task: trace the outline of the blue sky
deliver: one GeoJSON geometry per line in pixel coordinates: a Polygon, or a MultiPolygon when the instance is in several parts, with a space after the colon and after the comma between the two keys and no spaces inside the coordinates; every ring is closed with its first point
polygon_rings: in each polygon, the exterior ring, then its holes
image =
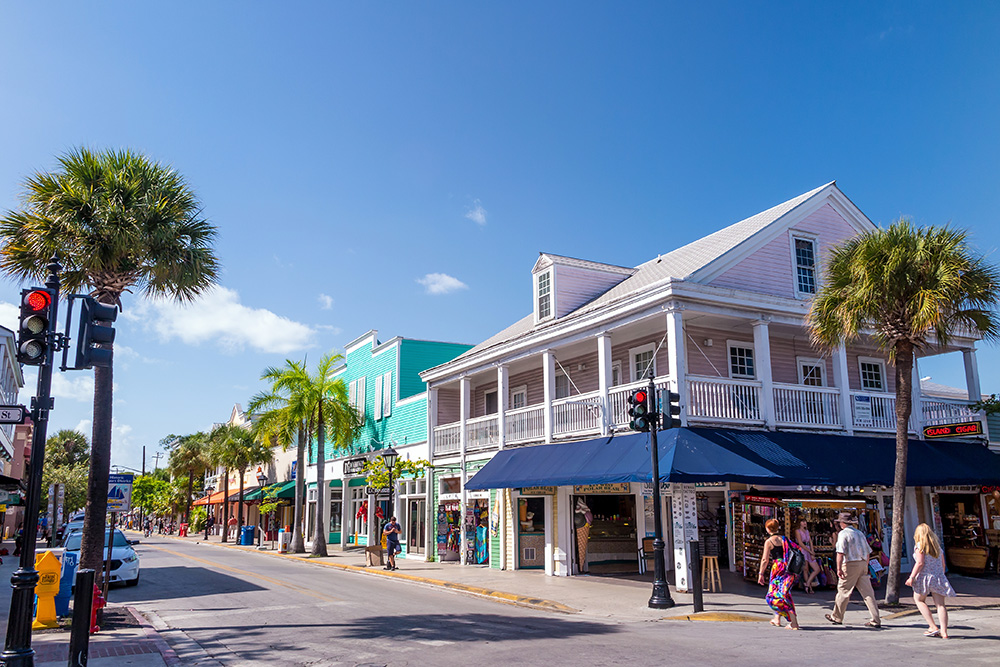
{"type": "MultiPolygon", "coordinates": [[[[127,297],[116,344],[114,462],[138,468],[142,444],[152,452],[161,436],[207,428],[260,388],[260,370],[290,357],[315,359],[374,327],[381,335],[477,343],[530,311],[530,270],[540,250],[630,266],[832,180],[878,225],[907,214],[922,224],[951,223],[971,230],[977,247],[998,261],[1000,60],[1000,7],[986,3],[599,3],[593,2],[419,3],[7,3],[0,8],[0,208],[15,209],[25,175],[53,168],[55,156],[77,146],[134,148],[181,170],[203,201],[205,214],[218,226],[223,288],[199,307],[183,311],[127,297]],[[643,243],[630,238],[629,227],[649,230],[643,243]]],[[[90,427],[92,373],[79,372],[58,378],[51,428],[90,427]]],[[[0,282],[0,324],[14,327],[17,284],[0,282]]],[[[999,391],[996,348],[979,354],[984,391],[999,391]]],[[[961,366],[942,363],[921,368],[937,381],[965,386],[961,366]]]]}

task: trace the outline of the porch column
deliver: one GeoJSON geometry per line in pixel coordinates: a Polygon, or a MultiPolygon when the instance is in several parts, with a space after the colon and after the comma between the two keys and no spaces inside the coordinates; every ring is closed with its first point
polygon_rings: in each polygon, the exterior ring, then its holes
{"type": "Polygon", "coordinates": [[[774,430],[775,424],[772,371],[768,328],[770,317],[765,316],[760,319],[752,322],[753,330],[755,362],[757,377],[762,382],[760,408],[760,416],[768,430],[774,430]]]}
{"type": "Polygon", "coordinates": [[[543,351],[543,375],[544,397],[543,420],[544,418],[544,436],[546,444],[552,442],[553,423],[552,402],[554,398],[555,390],[555,358],[554,353],[550,350],[543,351]]]}
{"type": "Polygon", "coordinates": [[[461,487],[460,508],[460,563],[463,565],[467,564],[467,537],[465,529],[465,521],[467,498],[465,486],[466,480],[467,422],[470,414],[471,398],[471,383],[468,377],[461,377],[460,382],[460,483],[461,487]]]}
{"type": "Polygon", "coordinates": [[[683,322],[683,306],[679,304],[672,304],[668,308],[666,325],[667,335],[668,367],[675,387],[674,391],[679,395],[679,401],[681,409],[680,418],[680,425],[685,428],[688,424],[688,389],[686,379],[686,343],[683,322]]]}
{"type": "Polygon", "coordinates": [[[969,401],[977,401],[981,400],[982,395],[977,361],[976,348],[963,349],[963,357],[967,387],[968,397],[969,401]]]}
{"type": "Polygon", "coordinates": [[[698,540],[698,524],[695,485],[672,483],[672,511],[673,535],[675,570],[675,587],[678,592],[686,593],[691,591],[693,586],[701,583],[691,581],[692,562],[689,542],[698,540]]]}
{"type": "Polygon", "coordinates": [[[506,438],[505,427],[505,416],[506,412],[509,408],[509,372],[508,367],[504,364],[498,364],[497,369],[498,393],[497,392],[498,413],[497,417],[498,421],[498,446],[501,450],[504,447],[506,438]]]}
{"type": "Polygon", "coordinates": [[[846,347],[838,346],[833,350],[831,358],[832,362],[834,386],[839,390],[839,404],[842,422],[847,435],[854,435],[854,424],[851,393],[849,384],[848,365],[846,347]]]}
{"type": "Polygon", "coordinates": [[[609,399],[609,391],[612,384],[612,352],[610,332],[601,332],[598,336],[598,356],[600,401],[602,418],[601,423],[601,435],[607,435],[610,431],[613,419],[610,413],[611,405],[609,399]]]}

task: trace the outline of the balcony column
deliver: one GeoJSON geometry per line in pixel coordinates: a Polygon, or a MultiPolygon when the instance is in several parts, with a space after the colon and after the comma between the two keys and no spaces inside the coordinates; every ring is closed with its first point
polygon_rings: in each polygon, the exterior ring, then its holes
{"type": "Polygon", "coordinates": [[[963,357],[967,387],[968,397],[969,401],[977,401],[981,400],[982,395],[977,361],[976,348],[963,349],[963,357]]]}
{"type": "Polygon", "coordinates": [[[552,443],[553,425],[553,418],[552,403],[555,393],[555,358],[554,353],[550,350],[543,351],[543,375],[544,397],[543,419],[544,425],[544,437],[546,443],[552,443]]]}
{"type": "Polygon", "coordinates": [[[686,375],[686,338],[683,325],[683,308],[682,304],[673,303],[668,306],[666,326],[667,334],[668,370],[672,377],[675,389],[674,390],[679,396],[679,403],[681,408],[680,425],[685,428],[688,424],[688,408],[689,402],[686,375]]]}
{"type": "Polygon", "coordinates": [[[509,408],[509,368],[504,364],[498,364],[497,369],[498,395],[497,393],[498,413],[497,418],[498,446],[501,450],[504,447],[506,438],[505,427],[505,416],[506,412],[509,408]]]}
{"type": "Polygon", "coordinates": [[[758,320],[752,322],[753,332],[756,374],[762,385],[761,389],[760,416],[768,430],[774,430],[775,424],[772,371],[769,337],[769,316],[763,316],[758,320]]]}
{"type": "Polygon", "coordinates": [[[467,564],[467,537],[465,530],[464,517],[466,516],[467,496],[465,485],[467,480],[466,465],[467,435],[467,423],[470,414],[471,398],[471,383],[468,377],[461,377],[460,382],[460,483],[461,487],[460,508],[461,525],[460,534],[460,563],[463,565],[467,564]]]}
{"type": "Polygon", "coordinates": [[[834,385],[839,391],[839,399],[842,422],[847,435],[854,435],[854,424],[851,392],[849,384],[848,365],[846,347],[838,346],[833,351],[832,355],[833,377],[834,385]]]}
{"type": "Polygon", "coordinates": [[[610,332],[601,332],[598,336],[598,356],[600,401],[602,418],[601,423],[601,435],[607,435],[610,431],[613,421],[612,415],[610,413],[611,405],[609,399],[609,391],[612,384],[612,350],[610,332]]]}

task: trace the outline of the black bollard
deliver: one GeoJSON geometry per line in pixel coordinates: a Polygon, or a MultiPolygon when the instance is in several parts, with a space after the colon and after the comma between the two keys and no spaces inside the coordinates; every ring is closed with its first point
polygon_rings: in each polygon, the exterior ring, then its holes
{"type": "Polygon", "coordinates": [[[80,569],[76,573],[73,614],[69,647],[69,667],[86,667],[88,659],[95,571],[91,569],[80,569]]]}
{"type": "Polygon", "coordinates": [[[701,568],[700,543],[697,541],[690,541],[691,563],[691,588],[693,592],[693,609],[695,613],[704,611],[703,598],[703,588],[701,578],[701,568]]]}

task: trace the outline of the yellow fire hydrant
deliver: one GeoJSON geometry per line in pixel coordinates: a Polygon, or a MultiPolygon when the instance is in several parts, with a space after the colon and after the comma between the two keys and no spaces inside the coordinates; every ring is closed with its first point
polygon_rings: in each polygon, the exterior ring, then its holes
{"type": "Polygon", "coordinates": [[[35,591],[38,599],[35,619],[32,625],[32,629],[57,628],[58,624],[54,599],[59,592],[61,567],[60,562],[50,551],[46,551],[36,557],[35,567],[39,574],[39,580],[36,586],[35,591]]]}

